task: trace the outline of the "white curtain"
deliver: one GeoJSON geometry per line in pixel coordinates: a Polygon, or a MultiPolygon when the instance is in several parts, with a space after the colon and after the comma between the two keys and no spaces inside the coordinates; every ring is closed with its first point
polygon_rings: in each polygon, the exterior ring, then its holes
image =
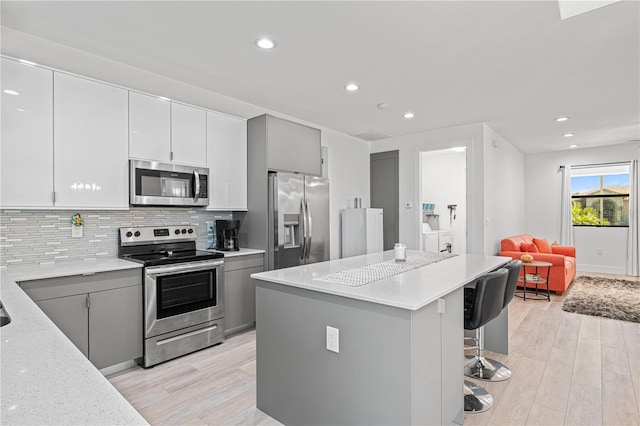
{"type": "Polygon", "coordinates": [[[572,246],[574,245],[573,240],[572,212],[571,185],[571,165],[565,164],[562,173],[561,210],[560,237],[560,245],[572,246]]]}
{"type": "Polygon", "coordinates": [[[630,182],[629,211],[629,216],[627,262],[627,275],[636,276],[640,276],[639,257],[640,259],[639,240],[639,222],[638,215],[640,214],[639,191],[638,187],[639,179],[638,160],[633,160],[630,165],[630,169],[629,178],[630,182]]]}

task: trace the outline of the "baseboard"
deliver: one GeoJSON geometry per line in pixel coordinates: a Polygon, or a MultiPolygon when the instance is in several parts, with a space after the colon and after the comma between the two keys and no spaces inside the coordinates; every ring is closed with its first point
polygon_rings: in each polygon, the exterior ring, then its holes
{"type": "Polygon", "coordinates": [[[577,264],[576,267],[579,272],[593,272],[615,274],[622,275],[626,275],[626,268],[620,267],[615,267],[603,265],[593,265],[577,264]]]}
{"type": "Polygon", "coordinates": [[[137,365],[136,360],[127,361],[100,369],[99,371],[106,377],[131,368],[137,365]]]}

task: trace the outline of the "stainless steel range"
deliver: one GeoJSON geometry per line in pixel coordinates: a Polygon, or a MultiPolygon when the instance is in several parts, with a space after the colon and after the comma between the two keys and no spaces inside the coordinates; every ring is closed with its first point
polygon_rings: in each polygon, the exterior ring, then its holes
{"type": "Polygon", "coordinates": [[[150,227],[120,228],[119,257],[143,264],[144,299],[144,356],[141,363],[145,368],[224,341],[224,263],[223,254],[196,250],[196,234],[194,226],[162,226],[150,227]]]}

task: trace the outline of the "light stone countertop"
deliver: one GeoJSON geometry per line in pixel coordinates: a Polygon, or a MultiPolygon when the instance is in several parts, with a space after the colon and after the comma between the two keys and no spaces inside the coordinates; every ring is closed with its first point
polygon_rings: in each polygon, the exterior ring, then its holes
{"type": "Polygon", "coordinates": [[[135,268],[142,268],[140,264],[118,259],[109,259],[100,261],[70,262],[44,266],[32,265],[13,266],[0,272],[0,300],[11,318],[11,323],[0,328],[0,375],[1,379],[0,390],[1,395],[0,424],[13,425],[22,424],[47,425],[147,425],[146,421],[20,288],[15,282],[20,281],[135,268]]]}
{"type": "MultiPolygon", "coordinates": [[[[507,263],[512,258],[508,257],[463,254],[360,286],[351,286],[328,282],[315,279],[324,275],[348,270],[380,262],[394,259],[394,251],[389,251],[365,255],[252,274],[251,277],[255,279],[371,302],[411,310],[417,310],[448,294],[452,291],[507,263]]],[[[407,257],[421,252],[407,249],[407,257]]]]}
{"type": "Polygon", "coordinates": [[[206,251],[210,251],[224,254],[225,258],[235,257],[242,256],[258,254],[264,254],[265,250],[246,248],[241,248],[237,251],[230,251],[212,250],[208,250],[206,251]]]}

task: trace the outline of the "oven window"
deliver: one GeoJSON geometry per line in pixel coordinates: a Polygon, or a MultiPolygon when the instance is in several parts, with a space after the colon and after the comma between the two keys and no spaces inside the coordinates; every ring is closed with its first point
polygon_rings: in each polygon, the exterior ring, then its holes
{"type": "Polygon", "coordinates": [[[217,305],[217,276],[215,268],[214,270],[191,272],[158,277],[156,285],[157,285],[158,308],[157,317],[159,319],[205,308],[217,305]]]}

